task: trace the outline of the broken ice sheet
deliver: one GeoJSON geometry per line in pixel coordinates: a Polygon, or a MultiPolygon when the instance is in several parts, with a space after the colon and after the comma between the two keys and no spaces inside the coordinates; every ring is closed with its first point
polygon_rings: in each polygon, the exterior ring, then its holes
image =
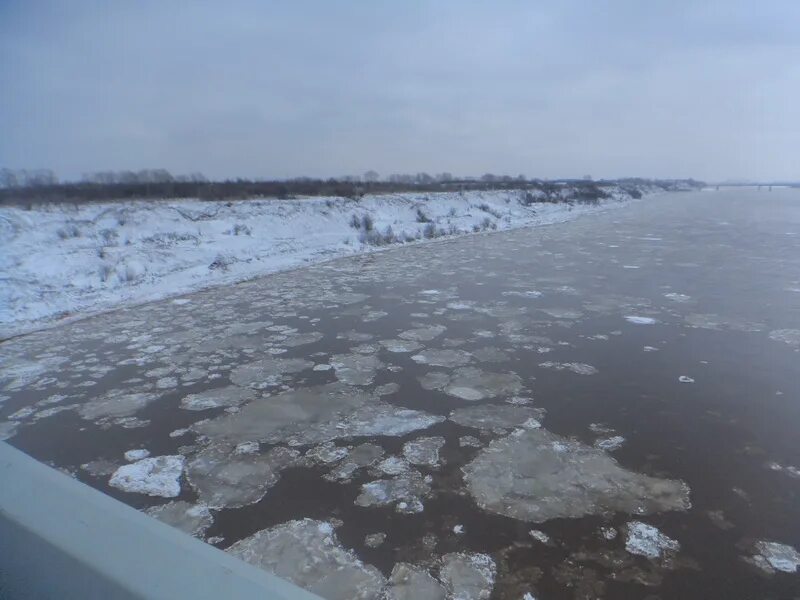
{"type": "Polygon", "coordinates": [[[603,451],[540,429],[518,429],[509,436],[493,441],[463,468],[468,490],[483,509],[530,522],[543,522],[553,518],[574,517],[619,511],[635,514],[645,514],[673,510],[685,510],[690,507],[688,486],[683,481],[655,478],[625,469],[603,451]]]}
{"type": "Polygon", "coordinates": [[[375,567],[365,564],[357,558],[353,552],[344,548],[339,541],[331,523],[307,519],[285,523],[269,529],[262,530],[230,546],[227,550],[230,554],[272,573],[328,600],[372,600],[378,598],[385,583],[384,577],[375,567]]]}

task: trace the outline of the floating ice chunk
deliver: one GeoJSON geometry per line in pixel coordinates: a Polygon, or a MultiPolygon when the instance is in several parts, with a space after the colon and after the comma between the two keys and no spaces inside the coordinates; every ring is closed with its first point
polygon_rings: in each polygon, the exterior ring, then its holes
{"type": "Polygon", "coordinates": [[[493,441],[462,469],[468,490],[483,509],[530,522],[543,522],[553,518],[574,518],[592,514],[605,514],[618,511],[643,514],[672,510],[686,510],[690,507],[688,486],[681,481],[655,478],[624,469],[604,451],[561,437],[540,428],[536,429],[519,429],[507,437],[493,441]]]}
{"type": "Polygon", "coordinates": [[[320,363],[322,364],[317,364],[313,367],[313,371],[327,371],[333,368],[330,364],[328,364],[320,363]]]}
{"type": "Polygon", "coordinates": [[[340,463],[335,469],[325,476],[325,479],[336,481],[347,480],[357,471],[362,468],[372,465],[382,458],[384,453],[383,449],[379,446],[369,443],[364,443],[352,449],[345,460],[340,463]]]}
{"type": "Polygon", "coordinates": [[[643,351],[648,352],[652,352],[660,350],[656,347],[650,346],[644,346],[643,349],[643,351]]]}
{"type": "Polygon", "coordinates": [[[421,499],[427,496],[431,492],[430,478],[424,477],[418,472],[412,470],[391,479],[384,479],[366,483],[361,486],[361,492],[355,501],[356,505],[365,507],[372,506],[382,506],[394,504],[398,512],[414,513],[423,511],[421,499]]]}
{"type": "Polygon", "coordinates": [[[629,322],[633,324],[642,325],[651,325],[657,323],[656,319],[649,317],[632,315],[628,315],[623,318],[629,322]]]}
{"type": "Polygon", "coordinates": [[[611,437],[600,439],[594,442],[595,447],[599,448],[606,451],[612,451],[617,449],[621,447],[625,442],[625,438],[621,436],[611,436],[611,437]]]}
{"type": "Polygon", "coordinates": [[[178,455],[167,455],[150,458],[145,458],[134,463],[121,466],[114,473],[109,481],[109,485],[127,492],[138,493],[169,498],[178,496],[180,492],[180,478],[184,467],[185,457],[178,455]]]}
{"type": "Polygon", "coordinates": [[[536,600],[535,596],[533,596],[530,592],[526,592],[523,597],[522,600],[536,600]]]}
{"type": "Polygon", "coordinates": [[[239,454],[229,447],[212,445],[203,450],[190,460],[187,466],[187,478],[203,504],[215,508],[228,508],[245,506],[259,501],[278,480],[283,470],[299,463],[301,455],[295,450],[277,447],[264,454],[239,454]]]}
{"type": "Polygon", "coordinates": [[[412,340],[396,339],[392,339],[390,340],[381,340],[380,343],[387,351],[395,353],[405,353],[414,352],[422,348],[422,345],[412,340]]]}
{"type": "Polygon", "coordinates": [[[30,406],[21,408],[8,416],[8,420],[17,421],[26,419],[32,415],[36,412],[36,407],[30,406]]]}
{"type": "Polygon", "coordinates": [[[382,532],[377,532],[379,533],[367,534],[365,537],[364,543],[367,547],[376,548],[383,544],[387,538],[387,534],[382,532]]]}
{"type": "Polygon", "coordinates": [[[258,399],[245,406],[237,413],[194,424],[193,430],[210,438],[234,444],[244,441],[258,441],[262,443],[287,443],[294,445],[318,444],[336,439],[359,436],[380,435],[398,436],[429,427],[434,424],[443,421],[443,417],[409,409],[402,409],[381,401],[372,394],[337,382],[284,392],[273,396],[258,399]]]}
{"type": "Polygon", "coordinates": [[[774,572],[775,570],[788,573],[797,572],[800,565],[800,553],[794,547],[776,542],[768,541],[759,541],[754,545],[755,553],[752,558],[752,562],[764,570],[770,573],[774,572]]]}
{"type": "Polygon", "coordinates": [[[487,404],[456,409],[450,413],[449,420],[463,426],[486,430],[492,430],[496,428],[512,428],[520,426],[534,428],[540,426],[539,420],[543,418],[545,413],[544,409],[526,406],[503,404],[487,404]]]}
{"type": "Polygon", "coordinates": [[[174,501],[163,505],[149,508],[145,512],[149,515],[169,525],[177,528],[193,536],[201,536],[205,531],[213,523],[213,518],[208,508],[201,504],[196,505],[183,501],[174,501]]]}
{"type": "Polygon", "coordinates": [[[408,472],[411,468],[409,462],[406,460],[397,456],[389,456],[378,464],[377,467],[380,471],[388,475],[399,475],[408,472]]]}
{"type": "Polygon", "coordinates": [[[311,592],[326,598],[340,600],[372,600],[379,597],[386,581],[377,568],[360,561],[353,552],[342,547],[330,523],[306,519],[297,521],[291,521],[269,529],[262,530],[232,545],[226,550],[232,555],[285,579],[311,592]]]}
{"type": "Polygon", "coordinates": [[[268,357],[255,362],[238,366],[230,374],[229,378],[232,383],[238,386],[249,387],[259,389],[280,384],[287,375],[294,374],[313,367],[313,362],[300,358],[282,358],[268,357]]]}
{"type": "Polygon", "coordinates": [[[124,457],[127,461],[132,462],[138,461],[147,457],[150,456],[150,451],[145,449],[134,449],[125,452],[124,457]]]}
{"type": "Polygon", "coordinates": [[[600,527],[600,535],[605,539],[610,541],[616,539],[618,533],[616,529],[612,527],[608,526],[600,527]]]}
{"type": "Polygon", "coordinates": [[[691,301],[691,297],[687,295],[679,293],[667,293],[663,296],[675,302],[681,303],[685,303],[691,301]]]}
{"type": "Polygon", "coordinates": [[[313,461],[325,464],[331,464],[339,461],[346,457],[350,452],[348,448],[336,446],[333,442],[326,442],[326,443],[313,447],[307,451],[305,456],[313,461]]]}
{"type": "Polygon", "coordinates": [[[796,329],[777,329],[779,330],[774,330],[769,333],[769,338],[775,341],[780,341],[792,346],[800,347],[800,330],[796,329]]]}
{"type": "Polygon", "coordinates": [[[464,533],[464,526],[460,524],[458,524],[453,527],[453,533],[460,535],[464,533]]]}
{"type": "Polygon", "coordinates": [[[386,592],[386,600],[445,600],[445,589],[429,573],[420,567],[404,563],[396,563],[391,574],[386,592]]]}
{"type": "Polygon", "coordinates": [[[365,356],[357,353],[345,355],[343,354],[336,355],[331,357],[330,362],[336,373],[337,379],[346,384],[358,386],[365,386],[372,383],[378,370],[383,368],[384,364],[375,356],[365,356]]]}
{"type": "Polygon", "coordinates": [[[529,535],[534,539],[541,543],[546,544],[550,543],[551,539],[546,533],[540,530],[534,530],[529,530],[529,535]]]}
{"type": "Polygon", "coordinates": [[[688,376],[682,375],[678,377],[678,381],[682,383],[694,383],[695,381],[694,379],[688,376]]]}
{"type": "Polygon", "coordinates": [[[632,554],[643,556],[651,559],[655,559],[660,557],[667,552],[677,552],[680,547],[679,543],[660,532],[657,528],[639,521],[632,521],[626,524],[627,533],[625,549],[632,554]]]}
{"type": "Polygon", "coordinates": [[[226,387],[208,390],[194,394],[190,394],[181,400],[181,408],[193,411],[199,411],[222,407],[239,406],[244,403],[255,398],[256,392],[251,389],[234,385],[226,387]]]}
{"type": "Polygon", "coordinates": [[[468,352],[461,350],[446,349],[442,350],[436,349],[428,349],[410,357],[418,364],[425,364],[433,366],[448,367],[454,367],[466,365],[472,360],[472,355],[468,352]]]}
{"type": "Polygon", "coordinates": [[[548,361],[547,362],[539,363],[539,366],[545,368],[560,371],[567,370],[580,375],[592,375],[598,373],[598,369],[591,365],[573,362],[563,363],[548,361]]]}
{"type": "Polygon", "coordinates": [[[559,308],[544,308],[539,310],[541,310],[553,318],[560,319],[573,320],[581,318],[583,315],[583,313],[579,311],[571,309],[559,308]]]}
{"type": "Polygon", "coordinates": [[[0,422],[0,441],[11,439],[15,435],[18,424],[10,421],[0,422]]]}
{"type": "Polygon", "coordinates": [[[445,439],[440,436],[435,436],[431,437],[422,437],[405,443],[403,447],[403,454],[410,464],[428,466],[432,467],[439,465],[439,452],[445,443],[445,439]]]}
{"type": "Polygon", "coordinates": [[[238,455],[258,454],[260,448],[258,442],[246,441],[247,442],[242,442],[236,445],[234,449],[234,453],[238,455]]]}
{"type": "Polygon", "coordinates": [[[441,325],[432,325],[428,327],[407,330],[399,334],[400,338],[407,340],[415,341],[419,342],[430,341],[441,335],[446,331],[446,327],[441,325]]]}
{"type": "Polygon", "coordinates": [[[522,380],[514,373],[499,373],[484,371],[474,367],[462,367],[455,370],[452,374],[444,373],[430,373],[419,380],[425,389],[437,389],[442,390],[449,395],[468,401],[474,401],[504,395],[510,395],[518,393],[522,388],[522,380]]]}
{"type": "Polygon", "coordinates": [[[442,566],[440,570],[440,578],[447,588],[450,597],[454,600],[463,600],[484,599],[488,600],[493,590],[496,574],[496,567],[492,558],[485,554],[451,553],[442,556],[442,566]]]}
{"type": "Polygon", "coordinates": [[[459,447],[471,447],[478,448],[483,446],[480,440],[476,437],[467,435],[468,436],[463,436],[459,438],[459,447]]]}
{"type": "Polygon", "coordinates": [[[120,390],[116,390],[82,404],[78,412],[85,420],[105,419],[116,419],[131,416],[158,398],[155,394],[141,393],[129,393],[120,390]]]}

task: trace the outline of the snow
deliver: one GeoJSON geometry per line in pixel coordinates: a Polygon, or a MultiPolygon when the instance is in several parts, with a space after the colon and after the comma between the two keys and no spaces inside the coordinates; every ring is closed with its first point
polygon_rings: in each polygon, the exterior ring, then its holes
{"type": "MultiPolygon", "coordinates": [[[[420,194],[367,195],[358,201],[338,197],[228,201],[174,200],[45,204],[30,207],[0,206],[0,270],[6,277],[0,292],[0,338],[43,327],[52,321],[184,294],[204,288],[228,284],[321,260],[377,250],[392,244],[431,241],[422,234],[427,224],[417,222],[418,207],[431,219],[439,237],[464,234],[483,229],[486,218],[498,230],[560,222],[625,204],[631,197],[619,188],[611,188],[612,199],[604,200],[598,206],[540,203],[524,206],[521,190],[473,191],[420,194]],[[371,215],[375,227],[370,233],[353,227],[351,221],[371,215]],[[397,239],[386,238],[389,226],[397,239]]],[[[177,304],[191,301],[179,298],[177,304]]]]}
{"type": "Polygon", "coordinates": [[[169,498],[178,496],[180,492],[180,478],[184,467],[185,457],[178,455],[168,455],[149,458],[145,458],[134,463],[121,466],[114,472],[109,481],[109,485],[125,491],[169,498]]]}

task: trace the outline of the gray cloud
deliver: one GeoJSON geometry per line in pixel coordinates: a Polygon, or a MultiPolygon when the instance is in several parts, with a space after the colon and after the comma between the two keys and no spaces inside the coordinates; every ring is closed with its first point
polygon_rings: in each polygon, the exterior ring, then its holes
{"type": "Polygon", "coordinates": [[[34,2],[7,0],[0,8],[0,166],[49,167],[70,178],[88,170],[161,167],[177,172],[202,171],[211,176],[275,177],[356,173],[372,168],[382,173],[424,170],[479,174],[487,171],[545,177],[592,175],[693,176],[711,179],[738,177],[799,178],[800,98],[800,5],[792,0],[765,2],[640,1],[535,3],[509,0],[489,3],[441,2],[156,2],[34,2]]]}

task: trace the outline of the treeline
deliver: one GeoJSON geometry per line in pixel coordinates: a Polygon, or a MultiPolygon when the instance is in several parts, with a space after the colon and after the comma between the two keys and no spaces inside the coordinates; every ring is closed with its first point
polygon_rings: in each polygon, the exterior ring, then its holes
{"type": "Polygon", "coordinates": [[[408,174],[394,174],[382,179],[375,171],[369,171],[362,176],[322,179],[305,177],[283,180],[257,180],[243,179],[211,181],[200,173],[174,176],[165,169],[149,169],[137,171],[105,171],[85,174],[80,181],[59,183],[55,175],[46,170],[30,171],[14,171],[3,168],[0,172],[0,202],[10,204],[41,202],[73,202],[142,199],[169,199],[192,198],[211,200],[267,198],[287,199],[302,196],[336,196],[357,199],[366,194],[514,189],[539,191],[538,200],[557,197],[566,184],[573,188],[576,197],[588,201],[601,199],[607,195],[603,188],[613,185],[621,185],[637,197],[640,187],[654,185],[666,190],[701,186],[700,182],[689,180],[655,180],[633,179],[606,181],[593,181],[588,179],[548,181],[502,175],[486,174],[478,178],[457,178],[449,173],[430,175],[426,173],[408,174]]]}

